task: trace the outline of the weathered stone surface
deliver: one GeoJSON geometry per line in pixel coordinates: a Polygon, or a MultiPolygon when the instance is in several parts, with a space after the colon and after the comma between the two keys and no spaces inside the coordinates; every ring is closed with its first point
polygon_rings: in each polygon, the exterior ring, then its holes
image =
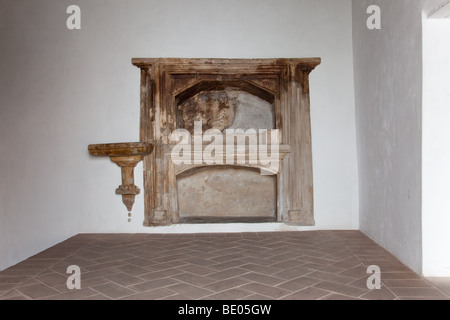
{"type": "Polygon", "coordinates": [[[231,96],[227,91],[208,91],[199,93],[178,106],[178,110],[182,113],[183,127],[193,134],[195,121],[202,121],[202,129],[205,131],[213,128],[221,131],[230,126],[233,122],[236,110],[237,102],[235,95],[231,96]]]}
{"type": "MultiPolygon", "coordinates": [[[[141,99],[140,142],[153,142],[155,147],[152,153],[144,158],[144,187],[145,225],[152,225],[177,223],[180,219],[178,190],[182,177],[178,172],[184,172],[171,160],[169,137],[176,128],[187,128],[192,130],[193,121],[197,119],[204,121],[204,129],[213,128],[221,129],[241,126],[245,129],[250,127],[279,129],[281,136],[280,144],[290,153],[282,159],[281,167],[276,177],[276,220],[288,222],[291,218],[299,225],[314,225],[312,160],[309,88],[309,74],[321,62],[319,58],[291,59],[223,59],[135,58],[131,62],[141,69],[141,99]],[[259,100],[257,110],[245,106],[252,100],[259,100]],[[270,108],[272,112],[264,112],[265,108],[270,108]],[[257,115],[264,115],[260,120],[257,115]]],[[[203,163],[192,165],[189,170],[204,167],[203,163]]],[[[253,184],[247,183],[248,189],[255,188],[253,184]]],[[[221,205],[225,208],[227,202],[223,201],[221,205]]],[[[233,212],[243,213],[237,208],[233,212]]]]}
{"type": "Polygon", "coordinates": [[[126,142],[124,143],[116,143],[96,144],[92,144],[88,146],[89,153],[94,156],[122,156],[145,155],[150,153],[153,149],[153,144],[148,142],[126,142]]]}
{"type": "Polygon", "coordinates": [[[250,129],[275,129],[275,120],[273,104],[255,95],[245,92],[240,91],[236,93],[237,106],[233,123],[228,127],[231,129],[241,129],[245,130],[250,129]]]}
{"type": "Polygon", "coordinates": [[[219,91],[203,91],[184,101],[177,108],[181,115],[182,122],[178,127],[186,129],[193,134],[194,130],[194,121],[202,121],[202,130],[215,129],[222,131],[225,129],[275,129],[273,104],[270,103],[259,97],[236,88],[228,88],[230,89],[219,91]]]}
{"type": "Polygon", "coordinates": [[[234,167],[206,167],[189,175],[177,179],[178,195],[179,215],[181,220],[187,217],[228,217],[237,222],[239,218],[256,217],[270,217],[275,219],[276,213],[276,176],[266,176],[260,175],[259,171],[244,168],[234,167]]]}

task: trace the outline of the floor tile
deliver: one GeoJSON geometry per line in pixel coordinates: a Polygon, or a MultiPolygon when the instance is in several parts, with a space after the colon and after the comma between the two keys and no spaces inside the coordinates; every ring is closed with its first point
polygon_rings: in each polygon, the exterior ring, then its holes
{"type": "Polygon", "coordinates": [[[110,282],[105,284],[99,285],[93,287],[91,288],[106,296],[112,299],[116,299],[131,295],[136,293],[136,291],[126,288],[115,283],[110,282]]]}
{"type": "Polygon", "coordinates": [[[379,289],[373,289],[371,290],[367,293],[360,296],[361,298],[371,300],[392,300],[396,299],[396,296],[389,290],[384,286],[383,286],[379,289]]]}
{"type": "Polygon", "coordinates": [[[211,283],[215,281],[215,280],[194,274],[190,273],[183,273],[178,275],[172,276],[172,278],[177,280],[197,286],[203,286],[211,283]]]}
{"type": "Polygon", "coordinates": [[[367,267],[361,264],[358,265],[354,266],[339,273],[338,272],[339,275],[353,278],[357,279],[366,278],[370,275],[367,272],[367,267]]]}
{"type": "Polygon", "coordinates": [[[139,278],[135,276],[128,274],[124,272],[120,272],[109,276],[105,276],[104,278],[105,278],[119,284],[123,286],[128,286],[144,282],[145,280],[139,278]]]}
{"type": "Polygon", "coordinates": [[[18,291],[16,290],[12,290],[5,293],[0,296],[0,300],[32,300],[31,298],[24,295],[18,291]]]}
{"type": "Polygon", "coordinates": [[[246,297],[252,294],[247,291],[241,289],[235,288],[227,290],[208,296],[207,296],[202,299],[209,300],[225,300],[229,301],[230,300],[234,300],[246,297]]]}
{"type": "Polygon", "coordinates": [[[38,275],[33,278],[51,287],[59,286],[61,285],[65,285],[67,281],[69,275],[65,276],[55,272],[52,272],[52,273],[44,275],[38,275]]]}
{"type": "Polygon", "coordinates": [[[289,280],[277,285],[277,287],[291,291],[298,291],[305,288],[320,282],[320,280],[312,278],[305,276],[290,280],[289,280]]]}
{"type": "Polygon", "coordinates": [[[276,262],[268,266],[270,267],[283,270],[287,270],[286,269],[298,267],[300,263],[299,262],[298,260],[291,259],[280,262],[276,262]]]}
{"type": "Polygon", "coordinates": [[[188,264],[176,268],[180,269],[178,270],[184,271],[195,274],[204,276],[213,273],[217,271],[214,269],[192,264],[188,264]]]}
{"type": "Polygon", "coordinates": [[[267,296],[274,299],[277,299],[287,295],[290,294],[290,291],[283,289],[259,283],[250,283],[239,287],[242,289],[244,289],[252,292],[257,294],[261,294],[265,296],[267,296]]]}
{"type": "Polygon", "coordinates": [[[155,263],[151,260],[143,258],[136,257],[136,258],[127,259],[127,263],[140,267],[143,267],[148,266],[153,264],[155,263]]]}
{"type": "Polygon", "coordinates": [[[405,272],[384,272],[381,274],[381,278],[382,280],[391,279],[421,279],[421,277],[417,274],[413,272],[409,271],[405,272]]]}
{"type": "Polygon", "coordinates": [[[33,284],[35,285],[22,286],[17,288],[17,291],[32,299],[38,299],[46,297],[53,295],[59,294],[60,292],[44,284],[33,284]]]}
{"type": "Polygon", "coordinates": [[[140,275],[139,277],[146,280],[154,280],[166,277],[173,276],[180,274],[184,273],[183,272],[175,268],[171,268],[171,269],[162,270],[148,273],[146,274],[140,275]]]}
{"type": "Polygon", "coordinates": [[[435,288],[390,288],[390,289],[395,295],[404,297],[423,298],[444,298],[447,296],[439,290],[435,288]]]}
{"type": "Polygon", "coordinates": [[[158,300],[194,300],[191,297],[182,295],[177,293],[178,294],[175,294],[159,298],[155,299],[158,300]]]}
{"type": "Polygon", "coordinates": [[[168,286],[179,283],[180,282],[176,280],[169,277],[158,279],[148,281],[131,286],[130,287],[130,288],[139,292],[147,291],[168,286]]]}
{"type": "Polygon", "coordinates": [[[315,278],[321,280],[330,281],[342,284],[347,284],[354,281],[354,278],[330,273],[326,272],[319,271],[315,271],[315,272],[310,273],[309,272],[308,277],[315,278]]]}
{"type": "Polygon", "coordinates": [[[174,294],[174,292],[164,288],[159,288],[157,289],[156,289],[127,296],[122,298],[122,300],[153,300],[161,298],[170,296],[174,294]]]}
{"type": "Polygon", "coordinates": [[[240,266],[240,268],[251,271],[267,275],[271,275],[277,272],[279,272],[279,269],[265,266],[260,265],[252,263],[251,264],[247,264],[242,266],[240,266]]]}
{"type": "Polygon", "coordinates": [[[314,287],[325,290],[331,291],[333,292],[351,296],[356,297],[357,297],[367,292],[368,289],[366,290],[352,286],[344,285],[335,282],[329,281],[324,281],[318,283],[314,285],[314,287]]]}
{"type": "Polygon", "coordinates": [[[284,300],[315,300],[330,294],[330,291],[324,290],[317,288],[312,287],[308,287],[306,288],[298,291],[294,293],[288,295],[282,298],[284,300]]]}
{"type": "Polygon", "coordinates": [[[0,273],[0,284],[7,283],[13,283],[18,284],[22,283],[31,278],[31,276],[23,275],[25,276],[8,275],[10,276],[4,275],[6,276],[1,275],[5,271],[1,272],[0,273]]]}
{"type": "Polygon", "coordinates": [[[216,292],[220,292],[226,290],[236,287],[241,286],[250,282],[249,280],[244,279],[241,277],[236,277],[234,278],[230,278],[212,283],[205,286],[203,286],[203,288],[216,292]]]}
{"type": "Polygon", "coordinates": [[[324,231],[233,233],[171,234],[79,234],[5,270],[0,272],[0,300],[11,299],[98,299],[102,300],[129,299],[187,300],[191,299],[260,300],[286,299],[293,300],[334,299],[341,300],[351,298],[375,300],[410,299],[450,299],[450,281],[434,281],[421,277],[405,266],[388,252],[359,231],[324,231]],[[380,290],[367,289],[367,267],[372,264],[380,266],[382,286],[380,290]],[[78,265],[81,270],[81,290],[71,290],[66,287],[67,269],[71,265],[78,265]]]}
{"type": "Polygon", "coordinates": [[[273,298],[259,294],[253,294],[249,295],[239,299],[240,300],[269,300],[273,300],[273,298]]]}
{"type": "Polygon", "coordinates": [[[126,273],[130,275],[137,276],[148,273],[149,272],[148,269],[147,269],[127,263],[116,268],[120,271],[126,273]]]}
{"type": "Polygon", "coordinates": [[[14,283],[0,283],[0,292],[6,293],[5,292],[10,290],[16,287],[18,285],[14,283]]]}
{"type": "Polygon", "coordinates": [[[189,284],[184,283],[181,283],[170,286],[168,286],[167,289],[174,291],[182,295],[188,296],[194,298],[192,299],[197,299],[213,294],[213,291],[197,287],[189,284]]]}
{"type": "Polygon", "coordinates": [[[217,272],[207,275],[208,278],[216,280],[222,280],[238,276],[248,273],[249,271],[245,269],[237,268],[231,268],[221,271],[217,272]]]}
{"type": "Polygon", "coordinates": [[[414,287],[432,287],[431,283],[425,280],[417,279],[400,279],[402,280],[394,279],[383,279],[383,283],[387,286],[393,288],[398,288],[405,287],[403,288],[414,287]]]}
{"type": "Polygon", "coordinates": [[[63,293],[55,295],[45,298],[47,300],[83,300],[89,297],[97,295],[99,293],[91,289],[87,288],[83,289],[84,288],[81,289],[76,289],[63,293]]]}
{"type": "Polygon", "coordinates": [[[326,296],[320,299],[321,300],[363,300],[355,297],[354,297],[341,294],[332,293],[332,294],[326,296]]]}
{"type": "Polygon", "coordinates": [[[309,274],[313,272],[313,270],[306,268],[302,266],[298,266],[296,267],[291,267],[287,269],[274,273],[273,276],[287,280],[293,279],[302,276],[309,274]]]}
{"type": "Polygon", "coordinates": [[[427,277],[429,278],[425,278],[429,281],[442,291],[448,295],[450,296],[450,277],[427,277]]]}
{"type": "Polygon", "coordinates": [[[281,283],[285,281],[284,279],[268,275],[258,273],[254,272],[250,272],[240,276],[239,278],[244,279],[251,281],[265,284],[274,286],[281,283]]]}

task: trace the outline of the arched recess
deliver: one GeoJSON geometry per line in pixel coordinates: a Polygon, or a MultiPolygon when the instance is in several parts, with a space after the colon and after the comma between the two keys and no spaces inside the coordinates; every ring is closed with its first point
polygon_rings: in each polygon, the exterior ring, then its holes
{"type": "Polygon", "coordinates": [[[214,128],[222,131],[227,128],[244,129],[275,129],[277,116],[275,110],[275,93],[244,80],[227,80],[223,81],[201,81],[175,95],[175,103],[177,128],[184,128],[193,133],[194,121],[202,121],[203,127],[203,131],[214,128]]]}
{"type": "Polygon", "coordinates": [[[273,104],[275,97],[275,93],[269,90],[256,85],[248,81],[244,80],[225,80],[221,81],[201,81],[175,95],[175,99],[178,105],[179,104],[186,100],[203,91],[225,90],[229,88],[236,88],[249,93],[253,95],[257,96],[266,101],[273,104]]]}
{"type": "MultiPolygon", "coordinates": [[[[153,143],[154,151],[143,160],[144,180],[144,200],[145,214],[144,225],[148,226],[167,225],[178,222],[177,180],[175,176],[176,167],[171,158],[171,149],[174,145],[168,136],[178,128],[185,128],[179,117],[178,107],[188,99],[204,92],[236,90],[273,105],[275,122],[274,128],[280,131],[280,148],[285,156],[277,171],[277,221],[301,225],[314,225],[312,158],[309,89],[309,74],[321,62],[320,58],[233,59],[187,58],[135,58],[131,61],[141,70],[141,96],[140,141],[153,143]]],[[[197,156],[199,151],[194,148],[190,153],[197,156]]],[[[247,189],[253,188],[250,183],[247,189]]]]}
{"type": "Polygon", "coordinates": [[[180,173],[177,178],[178,218],[180,222],[189,223],[212,222],[261,222],[276,221],[277,215],[277,180],[276,175],[261,175],[259,169],[255,167],[239,166],[214,165],[214,166],[199,166],[190,168],[180,173]]]}

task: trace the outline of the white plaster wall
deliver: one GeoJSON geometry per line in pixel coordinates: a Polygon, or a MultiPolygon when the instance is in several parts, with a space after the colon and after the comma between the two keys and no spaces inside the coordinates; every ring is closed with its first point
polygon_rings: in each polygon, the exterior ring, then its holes
{"type": "Polygon", "coordinates": [[[83,186],[86,180],[83,176],[80,155],[84,155],[85,143],[84,137],[91,128],[85,121],[89,112],[77,97],[89,96],[85,88],[78,86],[82,79],[79,66],[83,58],[79,56],[80,48],[76,47],[73,36],[57,26],[65,23],[65,18],[56,14],[62,7],[54,2],[2,1],[0,5],[0,37],[1,41],[0,60],[0,144],[1,148],[0,165],[0,270],[7,267],[77,233],[80,229],[80,218],[84,199],[83,186]]]}
{"type": "Polygon", "coordinates": [[[423,243],[423,274],[427,276],[450,277],[450,235],[449,231],[450,225],[450,127],[449,123],[450,115],[450,42],[450,19],[435,20],[431,19],[423,19],[423,147],[422,151],[423,157],[422,221],[423,243]]]}
{"type": "Polygon", "coordinates": [[[360,229],[370,237],[391,252],[416,272],[421,272],[422,258],[421,191],[421,133],[422,75],[421,17],[422,1],[418,0],[353,0],[353,39],[357,140],[359,179],[360,229]],[[366,26],[367,15],[366,10],[369,5],[379,5],[381,9],[381,30],[369,30],[366,26]]]}
{"type": "MultiPolygon", "coordinates": [[[[74,234],[82,232],[176,232],[278,230],[291,228],[280,224],[248,225],[203,225],[146,228],[142,226],[144,208],[142,194],[137,197],[131,223],[127,222],[127,211],[114,191],[120,183],[120,169],[107,158],[94,158],[88,155],[87,144],[138,140],[139,112],[139,70],[130,63],[132,57],[221,57],[232,58],[321,57],[323,62],[311,75],[311,107],[316,229],[358,229],[358,195],[353,82],[351,0],[259,0],[237,1],[184,0],[144,1],[97,0],[93,1],[5,0],[0,3],[1,9],[0,32],[2,44],[0,55],[1,77],[0,142],[2,146],[0,192],[0,269],[11,265],[74,234]],[[75,3],[81,7],[81,30],[66,30],[66,7],[75,3]]],[[[136,184],[142,188],[142,163],[135,170],[136,184]]]]}

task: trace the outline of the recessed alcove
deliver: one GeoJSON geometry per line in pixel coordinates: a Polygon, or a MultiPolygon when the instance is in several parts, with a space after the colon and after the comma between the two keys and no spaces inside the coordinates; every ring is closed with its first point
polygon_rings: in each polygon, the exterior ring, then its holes
{"type": "MultiPolygon", "coordinates": [[[[275,221],[307,226],[314,225],[314,204],[309,89],[309,74],[321,62],[320,58],[288,59],[189,59],[167,58],[133,58],[132,63],[140,69],[140,144],[148,146],[151,151],[133,158],[133,166],[129,165],[131,157],[125,156],[126,163],[121,160],[124,184],[115,191],[123,196],[127,208],[130,212],[138,189],[133,183],[133,168],[136,162],[143,160],[145,226],[169,225],[175,223],[204,222],[258,222],[275,221]]],[[[89,145],[90,154],[99,155],[95,150],[102,150],[118,144],[89,145]]],[[[120,144],[121,148],[133,150],[137,143],[120,144]]]]}
{"type": "MultiPolygon", "coordinates": [[[[149,226],[196,222],[250,222],[277,221],[300,225],[314,225],[309,85],[309,74],[320,62],[320,58],[288,59],[195,59],[161,58],[134,58],[131,62],[141,70],[141,108],[140,141],[154,144],[154,151],[143,158],[145,220],[143,224],[149,226]],[[244,140],[236,141],[236,160],[241,156],[245,163],[220,163],[208,164],[201,160],[188,163],[174,161],[173,149],[181,143],[172,139],[172,133],[179,128],[194,136],[185,143],[185,159],[194,159],[205,150],[205,142],[200,135],[200,146],[195,146],[196,134],[202,134],[211,128],[224,135],[217,150],[226,152],[226,132],[232,129],[244,136],[244,140]],[[267,140],[276,136],[278,140],[270,140],[269,148],[277,141],[276,166],[269,166],[259,158],[261,154],[245,145],[261,130],[267,130],[267,140]],[[200,132],[196,131],[195,123],[201,123],[200,132]],[[248,161],[257,153],[255,162],[248,161]]],[[[265,139],[258,135],[258,143],[265,139]]]]}
{"type": "Polygon", "coordinates": [[[177,177],[177,187],[179,215],[179,222],[192,223],[209,222],[263,222],[276,221],[276,175],[261,175],[259,170],[254,168],[233,166],[206,166],[199,168],[194,168],[177,177]]]}
{"type": "Polygon", "coordinates": [[[272,103],[255,95],[237,88],[227,88],[223,90],[212,90],[202,91],[177,104],[177,124],[178,128],[184,128],[193,133],[194,121],[202,121],[202,127],[203,131],[214,128],[219,130],[230,129],[241,129],[245,130],[252,129],[275,129],[274,107],[272,103]]]}

